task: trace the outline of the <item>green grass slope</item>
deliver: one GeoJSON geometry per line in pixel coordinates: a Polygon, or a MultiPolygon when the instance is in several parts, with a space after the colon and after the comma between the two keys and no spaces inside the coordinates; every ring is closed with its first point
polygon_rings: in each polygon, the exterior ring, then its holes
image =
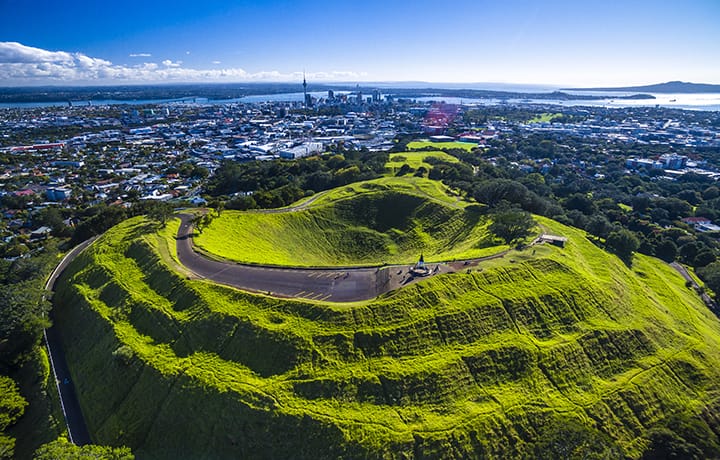
{"type": "Polygon", "coordinates": [[[471,272],[437,276],[369,302],[350,305],[320,304],[256,296],[176,274],[171,235],[177,230],[177,220],[157,234],[146,221],[136,218],[111,229],[72,264],[61,280],[55,298],[56,317],[89,428],[96,443],[131,446],[139,459],[250,458],[532,458],[534,443],[553,421],[570,419],[598,430],[622,446],[630,457],[638,457],[647,443],[647,428],[680,410],[711,417],[718,409],[720,366],[720,323],[670,267],[656,259],[637,255],[632,269],[590,243],[581,232],[544,219],[539,222],[552,232],[570,237],[566,249],[541,245],[482,264],[471,272]]]}
{"type": "Polygon", "coordinates": [[[421,253],[430,261],[480,257],[501,251],[500,243],[487,230],[489,223],[480,206],[470,206],[449,195],[439,182],[418,178],[384,178],[343,187],[322,195],[305,209],[279,213],[226,211],[194,239],[196,246],[215,256],[245,263],[302,266],[370,265],[388,263],[410,263],[416,261],[421,253]]]}

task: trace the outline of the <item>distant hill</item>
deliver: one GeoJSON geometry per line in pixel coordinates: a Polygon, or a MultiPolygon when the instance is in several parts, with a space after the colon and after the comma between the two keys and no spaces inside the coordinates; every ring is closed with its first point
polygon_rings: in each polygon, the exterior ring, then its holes
{"type": "Polygon", "coordinates": [[[580,91],[637,92],[672,93],[720,93],[720,85],[716,84],[705,84],[676,81],[642,86],[620,87],[607,87],[585,88],[564,88],[564,90],[580,91]]]}

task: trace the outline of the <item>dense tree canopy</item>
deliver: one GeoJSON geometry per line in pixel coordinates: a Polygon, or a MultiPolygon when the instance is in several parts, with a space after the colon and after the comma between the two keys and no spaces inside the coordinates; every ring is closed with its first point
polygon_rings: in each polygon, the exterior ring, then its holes
{"type": "Polygon", "coordinates": [[[134,456],[128,447],[111,447],[92,445],[77,446],[69,442],[62,437],[54,442],[43,445],[35,452],[35,460],[134,460],[134,456]]]}
{"type": "Polygon", "coordinates": [[[0,459],[13,458],[15,440],[4,434],[5,430],[18,420],[18,418],[23,415],[27,402],[20,394],[17,385],[11,378],[0,375],[0,459]]]}
{"type": "MultiPolygon", "coordinates": [[[[387,153],[344,150],[341,153],[292,161],[257,161],[245,163],[238,163],[234,161],[225,161],[206,185],[206,192],[212,196],[234,195],[240,193],[252,193],[254,205],[261,208],[273,208],[285,206],[306,195],[354,182],[376,178],[383,173],[389,157],[387,153]]],[[[253,202],[246,198],[238,199],[230,208],[251,209],[253,202]]]]}

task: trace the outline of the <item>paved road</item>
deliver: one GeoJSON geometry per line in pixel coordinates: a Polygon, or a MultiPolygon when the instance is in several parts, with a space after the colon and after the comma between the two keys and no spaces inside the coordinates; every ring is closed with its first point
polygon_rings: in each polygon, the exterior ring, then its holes
{"type": "Polygon", "coordinates": [[[390,289],[387,280],[388,268],[380,270],[376,268],[330,269],[275,268],[229,263],[209,259],[193,251],[191,216],[182,213],[180,227],[177,237],[177,251],[180,262],[197,276],[245,290],[270,294],[281,297],[296,297],[337,302],[347,302],[371,299],[390,289]]]}
{"type": "MultiPolygon", "coordinates": [[[[249,265],[224,261],[212,260],[194,251],[192,239],[192,215],[180,214],[181,223],[177,237],[177,252],[180,262],[198,277],[207,279],[244,290],[268,294],[278,297],[301,298],[334,302],[345,302],[360,301],[372,299],[384,293],[424,279],[419,276],[410,276],[410,265],[389,265],[380,267],[324,268],[305,268],[291,267],[285,268],[249,265]]],[[[506,250],[490,256],[474,259],[449,262],[428,264],[430,276],[445,273],[452,273],[476,266],[483,261],[503,257],[510,251],[506,250]]],[[[539,239],[531,244],[537,244],[539,239]]]]}
{"type": "MultiPolygon", "coordinates": [[[[71,378],[64,352],[61,345],[60,332],[57,326],[52,326],[44,331],[44,337],[57,387],[60,398],[61,407],[64,415],[70,441],[77,445],[91,444],[91,440],[79,403],[74,385],[71,378]]],[[[94,238],[80,244],[65,256],[46,282],[46,289],[54,291],[57,280],[68,265],[88,246],[96,239],[94,238]]]]}
{"type": "Polygon", "coordinates": [[[685,280],[690,282],[693,287],[699,294],[710,310],[717,314],[720,314],[720,309],[718,309],[718,306],[714,300],[705,292],[701,288],[695,280],[688,272],[686,268],[682,265],[676,262],[669,263],[669,265],[679,272],[685,280]]]}

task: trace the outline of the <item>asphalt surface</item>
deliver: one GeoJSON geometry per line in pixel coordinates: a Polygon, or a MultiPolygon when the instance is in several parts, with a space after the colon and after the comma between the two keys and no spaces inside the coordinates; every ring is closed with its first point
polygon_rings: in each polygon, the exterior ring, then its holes
{"type": "MultiPolygon", "coordinates": [[[[193,232],[192,215],[180,214],[181,223],[177,236],[177,252],[180,262],[197,277],[244,290],[261,293],[277,297],[300,298],[333,302],[348,302],[370,300],[382,294],[422,280],[434,275],[462,271],[476,266],[483,261],[504,257],[510,250],[505,250],[493,255],[480,258],[427,264],[428,272],[419,277],[410,265],[388,265],[380,267],[315,268],[258,266],[211,259],[197,252],[194,248],[192,237],[193,232]]],[[[540,239],[536,239],[531,245],[537,244],[540,239]]],[[[306,202],[298,208],[310,204],[306,202]]]]}
{"type": "MultiPolygon", "coordinates": [[[[45,344],[48,350],[51,365],[60,398],[61,407],[64,415],[70,441],[77,445],[91,444],[91,438],[86,425],[67,363],[62,344],[58,327],[54,325],[44,331],[45,344]]],[[[80,244],[67,254],[53,272],[46,283],[46,289],[54,291],[58,279],[67,266],[88,246],[95,240],[94,238],[80,244]]],[[[51,311],[50,319],[53,319],[51,311]]]]}
{"type": "Polygon", "coordinates": [[[248,265],[217,261],[203,256],[194,251],[192,241],[192,229],[191,216],[184,214],[181,217],[181,224],[177,237],[177,252],[180,262],[198,277],[245,290],[257,292],[279,297],[303,298],[336,302],[350,302],[371,299],[391,289],[388,279],[388,268],[382,269],[375,268],[327,269],[281,268],[248,265]]]}
{"type": "Polygon", "coordinates": [[[705,292],[701,288],[699,284],[690,275],[685,267],[680,264],[676,262],[669,263],[669,265],[681,274],[681,275],[685,280],[690,282],[694,289],[698,292],[702,299],[711,311],[715,313],[716,315],[720,315],[720,310],[716,302],[705,292]]]}

